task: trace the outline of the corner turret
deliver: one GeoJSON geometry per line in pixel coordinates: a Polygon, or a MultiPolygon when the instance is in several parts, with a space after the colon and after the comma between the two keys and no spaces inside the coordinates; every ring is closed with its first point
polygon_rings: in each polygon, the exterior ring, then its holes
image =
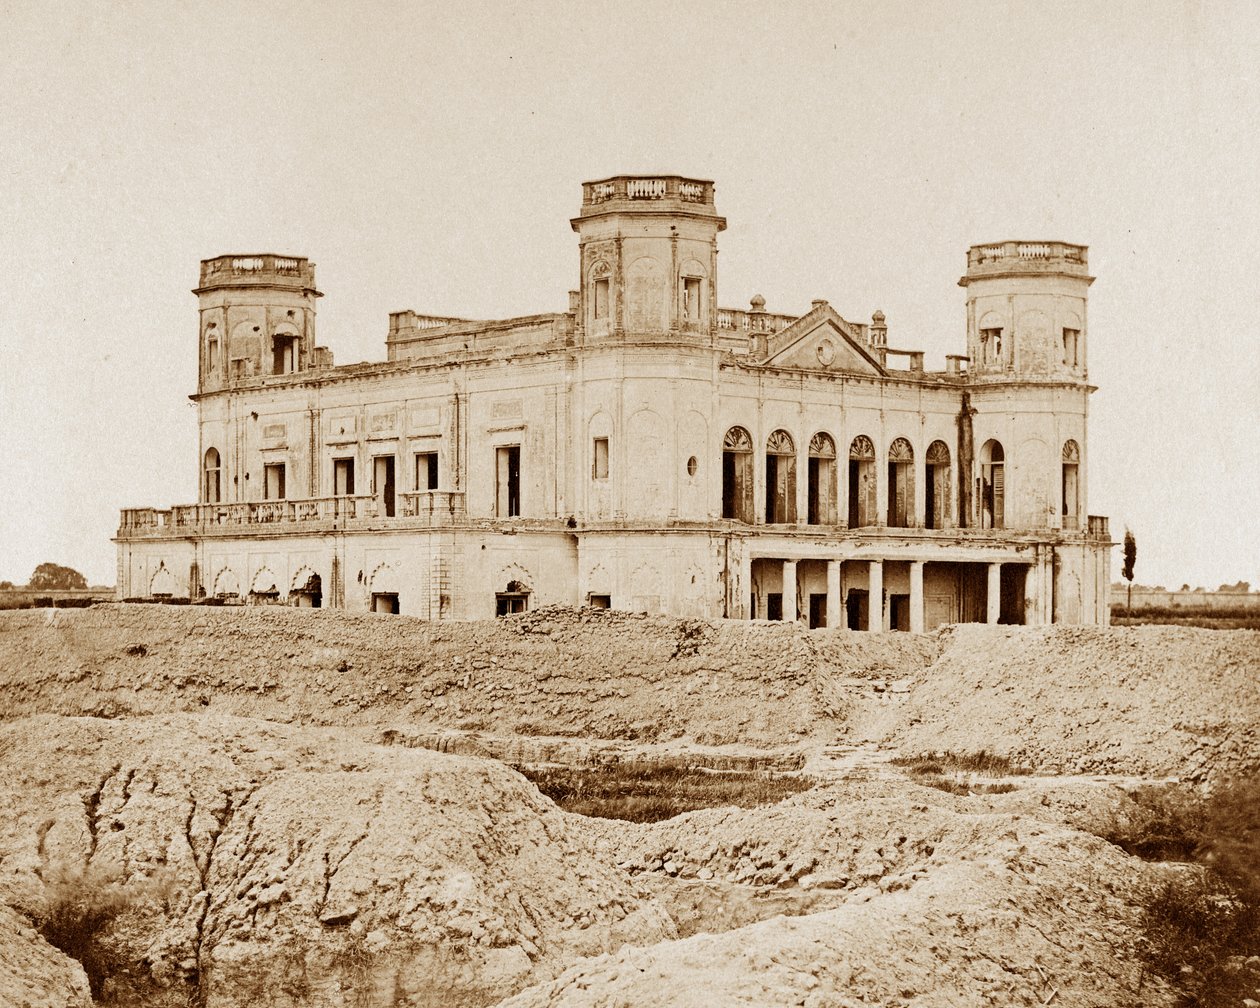
{"type": "Polygon", "coordinates": [[[1088,274],[1087,247],[1060,242],[1009,241],[1001,243],[973,246],[969,249],[967,271],[958,284],[967,289],[967,346],[972,380],[1015,378],[1056,378],[1080,381],[1086,380],[1087,314],[1087,291],[1094,278],[1088,274]]]}

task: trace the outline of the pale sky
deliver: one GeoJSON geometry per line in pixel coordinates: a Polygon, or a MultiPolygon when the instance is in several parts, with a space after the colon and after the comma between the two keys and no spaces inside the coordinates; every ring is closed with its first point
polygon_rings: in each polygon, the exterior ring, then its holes
{"type": "Polygon", "coordinates": [[[310,257],[317,265],[320,340],[343,363],[382,358],[390,310],[491,318],[564,309],[578,277],[574,217],[582,181],[625,172],[666,172],[715,179],[717,205],[730,224],[720,240],[719,303],[741,308],[758,292],[772,311],[802,313],[820,296],[856,322],[886,312],[891,346],[927,349],[930,368],[965,347],[964,291],[957,286],[968,245],[1008,239],[1069,241],[1090,245],[1090,382],[1088,509],[1137,536],[1137,581],[1174,587],[1248,580],[1259,587],[1260,409],[1260,5],[1249,0],[1172,3],[621,2],[505,5],[342,2],[0,2],[0,578],[23,584],[40,561],[67,563],[101,584],[115,583],[114,534],[119,508],[194,502],[197,490],[195,287],[199,260],[224,253],[272,252],[310,257]]]}

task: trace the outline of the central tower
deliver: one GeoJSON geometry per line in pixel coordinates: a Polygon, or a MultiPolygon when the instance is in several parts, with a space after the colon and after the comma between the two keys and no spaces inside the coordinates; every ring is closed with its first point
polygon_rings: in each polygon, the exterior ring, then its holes
{"type": "Polygon", "coordinates": [[[674,176],[621,175],[584,184],[581,211],[570,223],[579,236],[581,280],[576,324],[581,337],[591,341],[612,338],[651,339],[706,339],[716,313],[717,233],[725,229],[726,221],[715,212],[713,182],[674,176]]]}

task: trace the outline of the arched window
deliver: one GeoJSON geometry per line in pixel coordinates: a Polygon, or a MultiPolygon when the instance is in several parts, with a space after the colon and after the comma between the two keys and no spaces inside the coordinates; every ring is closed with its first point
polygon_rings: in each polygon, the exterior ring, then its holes
{"type": "Polygon", "coordinates": [[[814,435],[810,443],[808,468],[807,524],[817,525],[821,524],[830,525],[836,523],[835,467],[836,453],[834,442],[828,434],[820,432],[814,435]]]}
{"type": "Polygon", "coordinates": [[[948,518],[950,505],[950,453],[947,445],[943,441],[935,440],[929,446],[926,453],[925,482],[925,527],[933,529],[943,529],[949,526],[948,518]]]}
{"type": "Polygon", "coordinates": [[[724,438],[722,464],[722,517],[751,524],[753,519],[753,498],[752,443],[750,435],[744,428],[736,426],[728,430],[724,438]]]}
{"type": "Polygon", "coordinates": [[[204,462],[203,499],[205,503],[216,504],[221,502],[221,469],[219,452],[214,447],[206,450],[204,462]]]}
{"type": "Polygon", "coordinates": [[[875,451],[871,438],[859,434],[851,443],[849,461],[848,484],[848,523],[851,528],[875,525],[876,501],[875,451]]]}
{"type": "Polygon", "coordinates": [[[794,441],[785,430],[777,430],[768,437],[766,448],[766,486],[765,519],[767,524],[793,523],[796,519],[795,503],[796,491],[796,459],[794,441]]]}
{"type": "Polygon", "coordinates": [[[914,459],[913,448],[905,438],[897,438],[890,444],[888,459],[888,503],[887,526],[892,527],[912,527],[914,518],[914,459]]]}
{"type": "Polygon", "coordinates": [[[1070,439],[1064,443],[1062,451],[1062,511],[1062,527],[1066,530],[1076,530],[1079,526],[1079,474],[1080,450],[1076,441],[1070,439]]]}
{"type": "Polygon", "coordinates": [[[1004,465],[1004,449],[998,441],[990,439],[983,444],[981,451],[981,528],[1004,528],[1004,506],[1005,488],[1004,465]]]}

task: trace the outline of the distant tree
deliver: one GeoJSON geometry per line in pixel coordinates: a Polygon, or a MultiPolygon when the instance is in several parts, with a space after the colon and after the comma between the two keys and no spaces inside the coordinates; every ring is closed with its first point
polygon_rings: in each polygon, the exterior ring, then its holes
{"type": "Polygon", "coordinates": [[[1122,576],[1129,582],[1128,591],[1128,601],[1126,608],[1131,608],[1131,595],[1136,557],[1136,543],[1132,532],[1126,528],[1123,545],[1123,563],[1122,576]]]}
{"type": "Polygon", "coordinates": [[[1180,591],[1185,592],[1189,592],[1191,589],[1187,582],[1182,584],[1180,591]]]}
{"type": "Polygon", "coordinates": [[[0,590],[11,590],[15,587],[13,583],[9,581],[5,580],[0,582],[0,590]]]}
{"type": "Polygon", "coordinates": [[[48,562],[38,565],[31,577],[27,587],[32,589],[53,590],[84,589],[88,587],[86,578],[74,569],[48,562]]]}

